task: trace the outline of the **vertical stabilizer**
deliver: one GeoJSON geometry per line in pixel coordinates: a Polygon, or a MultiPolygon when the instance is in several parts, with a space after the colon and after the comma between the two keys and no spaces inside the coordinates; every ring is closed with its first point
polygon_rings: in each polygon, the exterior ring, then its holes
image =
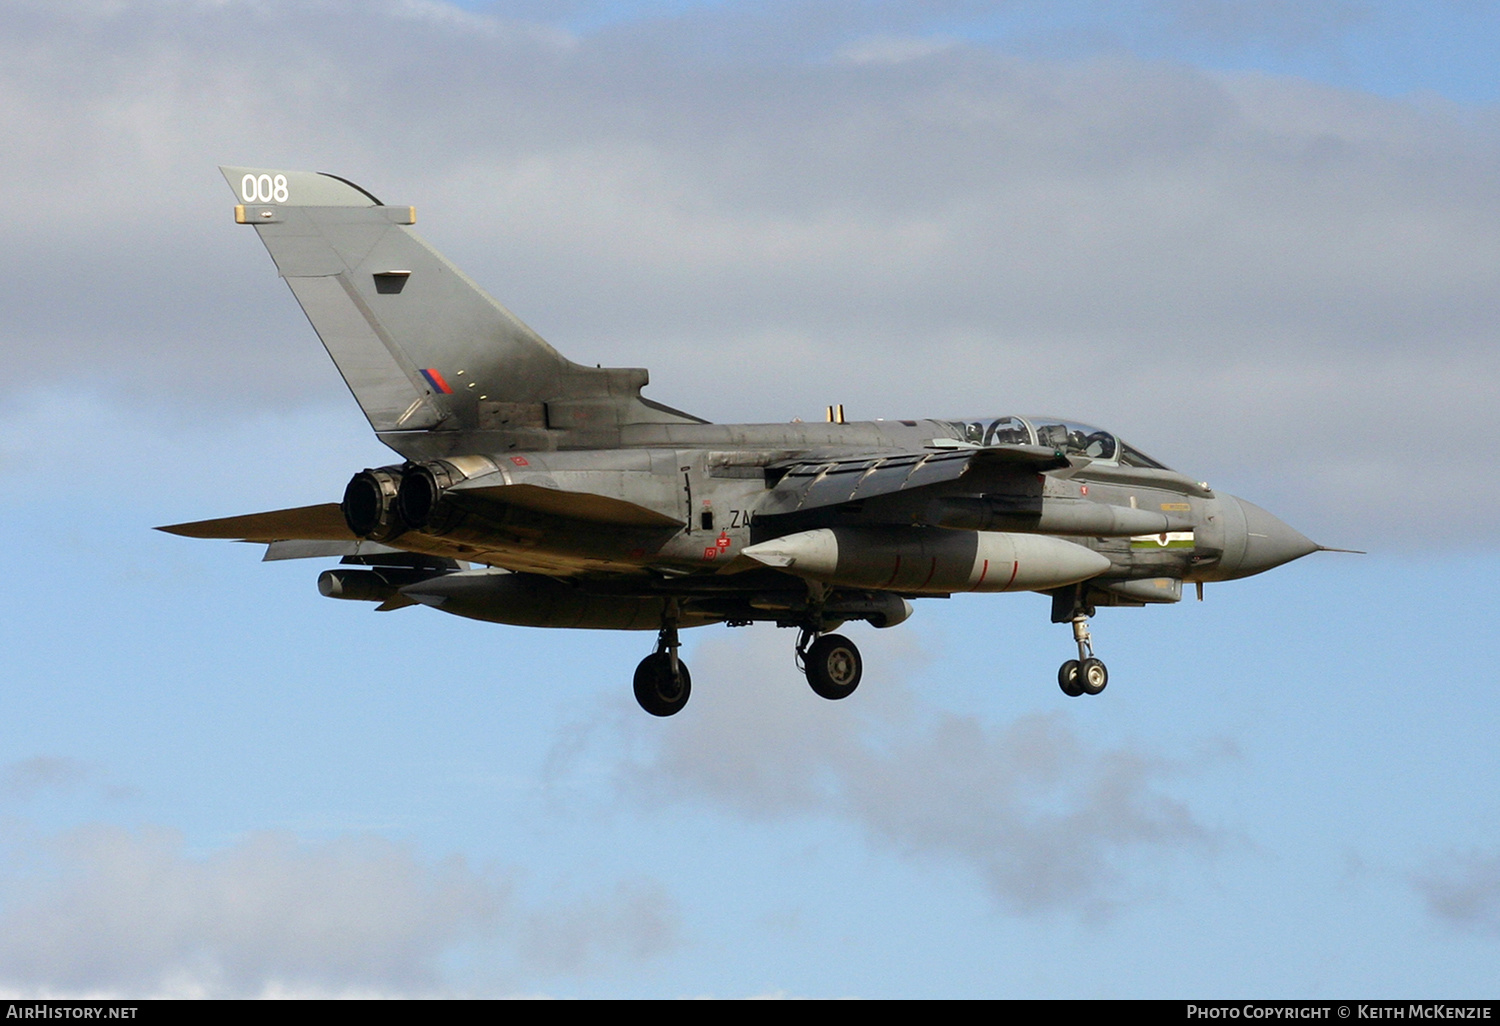
{"type": "Polygon", "coordinates": [[[221,170],[239,200],[235,220],[254,226],[375,431],[398,452],[419,458],[470,446],[549,448],[607,444],[623,423],[697,420],[640,400],[639,391],[648,379],[645,370],[588,368],[567,360],[412,231],[415,208],[385,205],[361,187],[327,174],[223,166],[221,170]]]}

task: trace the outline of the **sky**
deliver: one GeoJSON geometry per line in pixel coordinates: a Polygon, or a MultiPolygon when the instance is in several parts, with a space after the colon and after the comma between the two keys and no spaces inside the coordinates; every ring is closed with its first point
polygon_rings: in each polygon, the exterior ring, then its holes
{"type": "Polygon", "coordinates": [[[9,286],[1,330],[0,480],[10,585],[0,597],[0,993],[19,996],[942,997],[1495,997],[1500,944],[1500,678],[1487,651],[1500,562],[1495,328],[1500,322],[1500,6],[1476,2],[833,2],[517,3],[3,0],[0,42],[0,270],[9,286]],[[1370,554],[1320,554],[1167,608],[1100,610],[1092,630],[1112,683],[1099,698],[1065,699],[1054,677],[1072,642],[1039,595],[930,599],[897,629],[847,628],[866,656],[864,683],[846,702],[818,700],[793,668],[791,631],[710,627],[684,634],[694,698],[671,720],[641,713],[628,685],[650,635],[515,628],[321,598],[318,561],[259,562],[259,547],[168,537],[152,526],[336,500],[352,472],[389,462],[257,240],[234,222],[218,164],[330,171],[417,212],[421,234],[575,361],[651,368],[649,397],[719,422],[791,420],[843,402],[851,419],[1051,413],[1108,427],[1161,461],[1269,509],[1320,543],[1370,554]]]}

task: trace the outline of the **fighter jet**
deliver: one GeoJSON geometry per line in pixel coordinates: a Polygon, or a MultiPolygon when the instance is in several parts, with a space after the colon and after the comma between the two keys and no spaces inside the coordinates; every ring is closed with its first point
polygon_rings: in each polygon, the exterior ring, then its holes
{"type": "Polygon", "coordinates": [[[971,592],[1039,592],[1051,597],[1051,621],[1071,625],[1078,656],[1062,663],[1057,680],[1066,696],[1098,695],[1109,681],[1087,626],[1097,607],[1178,603],[1185,584],[1251,577],[1322,548],[1265,510],[1179,473],[1105,430],[1060,417],[1022,415],[853,422],[831,405],[823,422],[719,425],[644,397],[647,370],[582,366],[565,358],[414,233],[415,208],[387,205],[356,184],[329,174],[223,167],[237,200],[235,222],[254,227],[376,434],[402,460],[353,474],[340,501],[160,528],[177,535],[267,543],[266,559],[339,558],[317,581],[324,596],[376,603],[380,611],[420,605],[472,619],[526,626],[656,631],[655,648],[636,667],[633,692],[646,712],[665,717],[681,711],[691,694],[691,675],[678,650],[681,628],[766,621],[797,630],[797,659],[812,689],[827,700],[849,697],[863,679],[860,650],[835,630],[849,620],[890,628],[911,616],[913,600],[971,592]]]}

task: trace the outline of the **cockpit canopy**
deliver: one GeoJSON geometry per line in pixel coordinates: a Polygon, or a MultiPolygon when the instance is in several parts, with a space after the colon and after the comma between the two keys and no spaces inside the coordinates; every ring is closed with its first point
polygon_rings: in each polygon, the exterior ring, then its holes
{"type": "Polygon", "coordinates": [[[985,446],[1015,444],[1047,446],[1069,455],[1085,456],[1095,461],[1143,468],[1170,469],[1117,438],[1111,433],[1092,426],[1050,417],[1035,417],[1006,416],[1002,417],[946,422],[955,429],[961,439],[972,444],[985,446]]]}

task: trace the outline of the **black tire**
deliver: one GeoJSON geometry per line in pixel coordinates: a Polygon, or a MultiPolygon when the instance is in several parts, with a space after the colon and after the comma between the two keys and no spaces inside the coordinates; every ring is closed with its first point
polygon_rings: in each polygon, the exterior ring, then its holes
{"type": "Polygon", "coordinates": [[[650,655],[641,661],[634,674],[634,693],[639,704],[646,712],[659,717],[673,716],[686,705],[691,693],[691,678],[687,666],[682,660],[678,660],[678,675],[674,680],[671,670],[671,661],[669,653],[661,652],[650,655]]]}
{"type": "Polygon", "coordinates": [[[855,644],[840,635],[829,634],[818,637],[808,648],[804,657],[805,674],[812,690],[822,698],[833,700],[846,698],[855,691],[862,677],[862,658],[855,644]]]}
{"type": "Polygon", "coordinates": [[[1090,658],[1081,662],[1078,677],[1082,693],[1090,695],[1097,695],[1104,690],[1108,682],[1108,674],[1104,663],[1096,658],[1090,658]]]}
{"type": "Polygon", "coordinates": [[[1058,675],[1058,683],[1064,694],[1070,697],[1078,697],[1084,693],[1080,675],[1080,662],[1076,660],[1069,660],[1061,665],[1058,675]]]}

